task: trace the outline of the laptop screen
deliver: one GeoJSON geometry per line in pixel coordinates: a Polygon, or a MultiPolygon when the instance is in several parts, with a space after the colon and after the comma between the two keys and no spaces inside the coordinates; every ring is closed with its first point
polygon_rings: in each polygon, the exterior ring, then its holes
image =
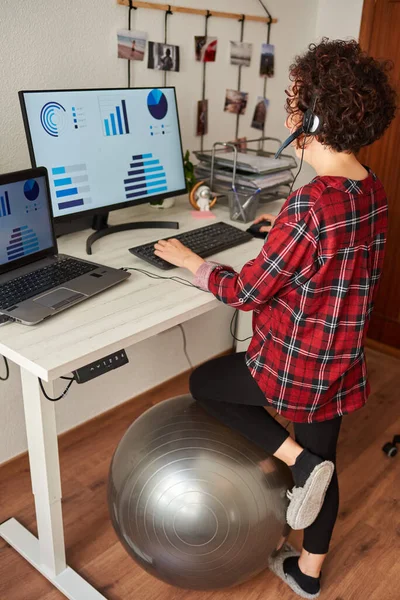
{"type": "Polygon", "coordinates": [[[13,182],[5,185],[0,185],[0,266],[7,265],[17,260],[53,247],[52,227],[47,194],[46,180],[43,175],[37,178],[13,182]]]}

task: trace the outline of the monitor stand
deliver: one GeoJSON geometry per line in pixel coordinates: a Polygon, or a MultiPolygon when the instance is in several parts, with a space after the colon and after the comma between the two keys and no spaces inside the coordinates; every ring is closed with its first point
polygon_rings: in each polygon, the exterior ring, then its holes
{"type": "Polygon", "coordinates": [[[104,214],[94,215],[92,225],[95,232],[88,237],[86,243],[86,251],[88,255],[92,255],[92,246],[95,241],[101,238],[114,233],[137,229],[179,229],[179,223],[175,221],[141,221],[133,222],[112,226],[108,226],[108,213],[104,214]]]}

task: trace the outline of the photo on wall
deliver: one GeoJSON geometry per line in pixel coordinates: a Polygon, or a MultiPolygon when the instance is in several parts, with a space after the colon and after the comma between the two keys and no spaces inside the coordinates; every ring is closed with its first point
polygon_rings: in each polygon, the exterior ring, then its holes
{"type": "Polygon", "coordinates": [[[230,60],[231,64],[241,66],[250,66],[253,46],[253,44],[249,43],[242,42],[238,42],[230,41],[230,60]]]}
{"type": "Polygon", "coordinates": [[[248,93],[236,90],[227,89],[226,92],[224,111],[232,113],[241,115],[245,114],[248,98],[248,93]]]}
{"type": "Polygon", "coordinates": [[[180,65],[180,51],[179,46],[168,44],[166,44],[149,41],[148,46],[148,68],[166,71],[173,71],[178,72],[180,65]]]}
{"type": "Polygon", "coordinates": [[[274,77],[274,59],[275,49],[274,45],[263,43],[262,46],[260,64],[260,75],[263,77],[274,77]]]}
{"type": "Polygon", "coordinates": [[[196,61],[207,62],[215,62],[216,58],[217,44],[217,38],[215,37],[195,36],[195,53],[196,61]]]}
{"type": "Polygon", "coordinates": [[[267,115],[269,104],[269,100],[263,97],[258,97],[251,125],[251,127],[263,131],[267,115]]]}
{"type": "Polygon", "coordinates": [[[208,133],[208,99],[198,101],[197,106],[197,120],[196,135],[199,136],[204,135],[208,133]]]}
{"type": "Polygon", "coordinates": [[[120,30],[117,32],[118,50],[118,57],[121,58],[131,60],[143,61],[146,46],[147,38],[148,37],[146,32],[138,31],[120,30]]]}

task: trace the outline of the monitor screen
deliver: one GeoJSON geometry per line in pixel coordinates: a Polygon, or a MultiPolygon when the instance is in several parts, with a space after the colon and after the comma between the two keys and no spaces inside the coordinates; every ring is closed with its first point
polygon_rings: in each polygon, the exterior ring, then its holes
{"type": "Polygon", "coordinates": [[[46,178],[42,176],[34,179],[21,180],[0,186],[0,266],[8,265],[14,261],[35,254],[53,247],[53,237],[49,204],[47,194],[46,178]]]}
{"type": "Polygon", "coordinates": [[[44,166],[48,169],[54,217],[58,218],[77,213],[96,213],[150,201],[151,198],[163,198],[186,191],[178,114],[174,88],[125,88],[115,89],[19,92],[33,166],[44,166]]]}

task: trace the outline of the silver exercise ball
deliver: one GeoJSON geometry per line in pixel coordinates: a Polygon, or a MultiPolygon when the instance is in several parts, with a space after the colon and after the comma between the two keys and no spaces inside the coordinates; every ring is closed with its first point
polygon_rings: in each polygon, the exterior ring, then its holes
{"type": "Polygon", "coordinates": [[[239,584],[258,574],[267,567],[268,558],[289,532],[285,518],[287,505],[286,490],[293,485],[289,469],[285,465],[212,418],[188,394],[159,403],[139,417],[130,427],[117,447],[110,469],[108,492],[109,509],[113,526],[124,547],[137,563],[154,576],[170,584],[189,589],[218,589],[239,584]]]}

